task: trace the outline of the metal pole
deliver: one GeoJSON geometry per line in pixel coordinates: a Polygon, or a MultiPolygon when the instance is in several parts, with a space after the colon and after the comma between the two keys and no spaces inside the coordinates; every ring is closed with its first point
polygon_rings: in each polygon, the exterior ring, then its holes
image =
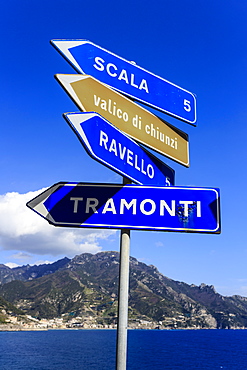
{"type": "MultiPolygon", "coordinates": [[[[116,365],[116,370],[126,370],[127,362],[127,338],[128,316],[128,302],[129,280],[129,267],[130,245],[130,229],[121,229],[120,250],[120,258],[119,277],[118,300],[118,315],[117,338],[116,365]]],[[[130,183],[125,177],[123,183],[130,183]]]]}

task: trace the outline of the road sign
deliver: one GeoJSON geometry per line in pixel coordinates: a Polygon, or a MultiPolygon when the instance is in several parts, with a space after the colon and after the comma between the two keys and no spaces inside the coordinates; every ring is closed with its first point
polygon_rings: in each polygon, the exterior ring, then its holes
{"type": "Polygon", "coordinates": [[[165,122],[147,110],[136,104],[121,94],[111,89],[94,78],[86,75],[59,75],[54,76],[82,111],[94,111],[98,113],[119,129],[127,134],[134,139],[150,148],[187,167],[189,167],[188,135],[165,122]]]}
{"type": "Polygon", "coordinates": [[[54,185],[32,200],[28,202],[27,206],[56,226],[82,227],[97,228],[148,230],[207,233],[220,233],[220,218],[219,189],[209,188],[160,187],[137,185],[104,184],[72,183],[62,182],[54,185]]]}
{"type": "Polygon", "coordinates": [[[149,185],[174,185],[174,175],[175,171],[154,156],[143,149],[134,141],[127,136],[98,114],[93,112],[87,113],[77,112],[79,113],[72,113],[64,114],[65,118],[78,137],[81,142],[87,151],[92,157],[121,175],[128,178],[135,183],[149,185]]]}
{"type": "Polygon", "coordinates": [[[124,94],[152,107],[193,125],[196,125],[196,98],[192,93],[152,73],[140,67],[134,63],[126,60],[110,52],[87,40],[52,40],[51,43],[71,64],[79,73],[87,74],[92,76],[124,94]]]}

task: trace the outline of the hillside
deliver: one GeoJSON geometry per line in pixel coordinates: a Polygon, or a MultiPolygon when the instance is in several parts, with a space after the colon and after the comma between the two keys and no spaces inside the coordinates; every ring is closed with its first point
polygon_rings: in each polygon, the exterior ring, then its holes
{"type": "MultiPolygon", "coordinates": [[[[115,325],[117,321],[117,308],[119,261],[119,252],[102,252],[94,255],[87,253],[82,254],[70,260],[66,258],[50,265],[32,266],[25,266],[12,269],[0,264],[0,295],[4,300],[23,312],[39,320],[46,319],[60,318],[65,323],[89,324],[100,325],[115,325]]],[[[129,317],[129,326],[138,327],[142,322],[153,327],[168,328],[228,328],[247,327],[247,298],[238,296],[224,297],[217,293],[213,287],[202,284],[200,286],[190,285],[167,278],[158,271],[156,267],[142,263],[131,257],[130,262],[129,317]]]]}

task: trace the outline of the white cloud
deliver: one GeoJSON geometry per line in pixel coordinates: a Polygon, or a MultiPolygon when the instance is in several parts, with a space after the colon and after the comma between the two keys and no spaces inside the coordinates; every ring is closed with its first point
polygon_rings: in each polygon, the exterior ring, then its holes
{"type": "Polygon", "coordinates": [[[158,247],[163,247],[164,245],[164,243],[159,241],[155,243],[155,246],[158,247]]]}
{"type": "Polygon", "coordinates": [[[32,256],[30,254],[23,252],[20,252],[13,254],[11,257],[15,259],[15,260],[22,261],[24,263],[28,263],[32,260],[32,256]]]}
{"type": "Polygon", "coordinates": [[[14,268],[20,266],[18,264],[10,262],[4,264],[6,265],[6,266],[10,268],[14,268]]]}
{"type": "Polygon", "coordinates": [[[92,253],[96,253],[101,250],[100,241],[106,239],[115,232],[114,230],[80,229],[54,227],[41,217],[27,207],[25,204],[46,189],[42,189],[37,191],[24,194],[20,194],[16,192],[8,193],[4,195],[0,195],[0,247],[4,250],[10,250],[36,254],[41,255],[49,254],[54,256],[61,255],[72,256],[86,252],[92,253]]]}

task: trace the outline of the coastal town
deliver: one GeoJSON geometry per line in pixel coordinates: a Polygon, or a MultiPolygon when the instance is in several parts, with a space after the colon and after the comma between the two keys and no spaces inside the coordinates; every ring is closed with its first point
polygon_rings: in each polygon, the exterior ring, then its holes
{"type": "MultiPolygon", "coordinates": [[[[38,319],[33,317],[29,315],[16,315],[9,313],[8,316],[6,311],[2,309],[2,314],[7,316],[4,322],[0,324],[0,331],[10,331],[41,330],[64,329],[117,329],[117,320],[113,320],[113,323],[107,324],[102,321],[104,320],[97,320],[91,316],[87,317],[87,319],[84,319],[80,316],[74,317],[70,319],[64,317],[60,318],[46,319],[38,319]]],[[[135,319],[133,320],[129,320],[129,329],[165,329],[165,328],[160,321],[159,323],[155,322],[146,320],[139,320],[135,319]]],[[[174,322],[173,325],[174,328],[174,322]]]]}
{"type": "MultiPolygon", "coordinates": [[[[92,316],[88,316],[86,319],[80,316],[68,318],[68,315],[64,315],[60,318],[46,319],[38,319],[28,315],[15,315],[12,313],[8,313],[3,309],[0,313],[5,316],[5,320],[0,323],[0,331],[24,331],[47,330],[54,330],[58,329],[62,330],[69,329],[117,329],[117,318],[113,318],[112,323],[105,323],[103,319],[97,319],[92,316]]],[[[207,318],[207,325],[203,326],[195,321],[200,317],[194,317],[194,324],[190,325],[186,324],[186,317],[180,314],[177,318],[169,317],[162,321],[157,322],[141,319],[129,319],[128,324],[128,329],[165,330],[188,329],[186,330],[209,329],[217,329],[217,324],[214,318],[207,318]]],[[[247,329],[243,326],[231,325],[233,326],[226,327],[225,329],[247,329]]],[[[234,316],[233,314],[229,314],[230,316],[234,316]]]]}

